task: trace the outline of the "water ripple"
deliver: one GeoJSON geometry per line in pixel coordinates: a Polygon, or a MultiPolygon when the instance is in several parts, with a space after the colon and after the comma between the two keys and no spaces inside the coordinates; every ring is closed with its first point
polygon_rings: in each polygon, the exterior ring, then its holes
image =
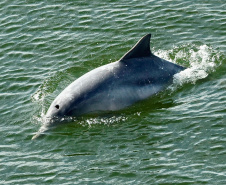
{"type": "Polygon", "coordinates": [[[43,182],[45,184],[88,184],[92,183],[101,184],[225,184],[225,131],[226,95],[225,57],[226,45],[225,39],[226,21],[225,4],[223,0],[198,2],[161,0],[153,1],[124,0],[119,2],[110,0],[104,1],[41,1],[1,0],[0,5],[0,59],[1,63],[0,72],[0,105],[1,123],[0,163],[1,167],[0,184],[27,184],[43,182]],[[117,60],[127,51],[131,48],[140,37],[152,32],[151,48],[153,52],[161,57],[185,66],[189,69],[175,77],[173,85],[165,92],[154,98],[119,113],[102,117],[72,119],[73,123],[54,129],[44,137],[34,142],[30,140],[32,135],[40,126],[40,121],[47,108],[56,95],[71,82],[86,72],[101,65],[117,60]]]}

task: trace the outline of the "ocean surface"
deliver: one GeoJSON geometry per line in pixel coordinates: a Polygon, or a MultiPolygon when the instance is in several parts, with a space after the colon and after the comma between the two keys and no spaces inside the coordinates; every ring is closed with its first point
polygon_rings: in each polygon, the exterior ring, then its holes
{"type": "Polygon", "coordinates": [[[149,0],[145,1],[131,0],[118,1],[114,0],[96,0],[92,1],[80,0],[43,0],[39,1],[31,0],[1,0],[0,5],[0,135],[0,184],[118,184],[122,185],[129,184],[193,184],[214,184],[219,185],[226,184],[226,0],[202,0],[198,1],[166,0],[149,0]],[[164,91],[154,97],[123,110],[104,115],[85,116],[72,119],[71,122],[53,129],[37,140],[31,140],[32,136],[37,132],[42,125],[42,119],[51,103],[55,98],[66,86],[85,73],[97,67],[118,60],[142,37],[148,33],[152,33],[151,48],[153,53],[169,61],[185,66],[186,70],[174,76],[173,83],[164,91]]]}

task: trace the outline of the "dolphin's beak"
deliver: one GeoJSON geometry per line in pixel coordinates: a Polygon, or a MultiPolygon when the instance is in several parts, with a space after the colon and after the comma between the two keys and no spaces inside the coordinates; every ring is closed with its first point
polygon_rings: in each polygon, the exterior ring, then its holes
{"type": "Polygon", "coordinates": [[[48,125],[45,124],[42,126],[41,127],[37,133],[32,137],[32,140],[34,140],[41,137],[42,136],[44,136],[45,132],[49,130],[48,125]]]}
{"type": "Polygon", "coordinates": [[[32,140],[36,140],[35,139],[39,138],[44,135],[44,133],[38,132],[32,137],[31,141],[32,140]]]}

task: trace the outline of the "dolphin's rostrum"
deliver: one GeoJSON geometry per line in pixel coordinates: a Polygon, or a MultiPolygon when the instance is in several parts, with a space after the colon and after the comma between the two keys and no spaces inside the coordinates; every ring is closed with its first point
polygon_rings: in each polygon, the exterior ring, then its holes
{"type": "MultiPolygon", "coordinates": [[[[122,109],[131,105],[139,101],[147,98],[163,90],[173,79],[173,75],[185,69],[185,68],[176,64],[169,62],[154,55],[150,50],[150,43],[151,33],[145,36],[129,51],[118,61],[99,67],[85,74],[73,82],[60,93],[52,103],[49,108],[46,115],[46,119],[51,121],[46,122],[47,128],[49,123],[54,124],[54,119],[70,116],[78,116],[90,113],[97,113],[103,111],[114,111],[122,109]]],[[[40,131],[32,138],[34,139],[40,135],[40,131]]]]}

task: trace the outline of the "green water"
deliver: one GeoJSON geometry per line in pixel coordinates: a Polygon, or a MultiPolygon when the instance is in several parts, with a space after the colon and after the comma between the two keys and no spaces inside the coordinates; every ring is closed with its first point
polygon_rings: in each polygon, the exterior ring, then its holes
{"type": "Polygon", "coordinates": [[[0,184],[157,184],[226,184],[226,83],[226,4],[224,0],[194,1],[171,1],[155,0],[144,1],[128,0],[118,1],[112,0],[78,1],[74,0],[64,1],[45,1],[1,0],[0,5],[0,111],[1,118],[0,127],[0,184]],[[122,111],[103,116],[84,117],[52,130],[39,140],[31,141],[32,136],[38,131],[42,124],[41,120],[54,98],[69,84],[83,74],[97,67],[119,59],[143,36],[148,33],[152,33],[151,48],[154,53],[163,58],[187,67],[187,70],[175,76],[173,84],[164,92],[153,98],[122,111]]]}

